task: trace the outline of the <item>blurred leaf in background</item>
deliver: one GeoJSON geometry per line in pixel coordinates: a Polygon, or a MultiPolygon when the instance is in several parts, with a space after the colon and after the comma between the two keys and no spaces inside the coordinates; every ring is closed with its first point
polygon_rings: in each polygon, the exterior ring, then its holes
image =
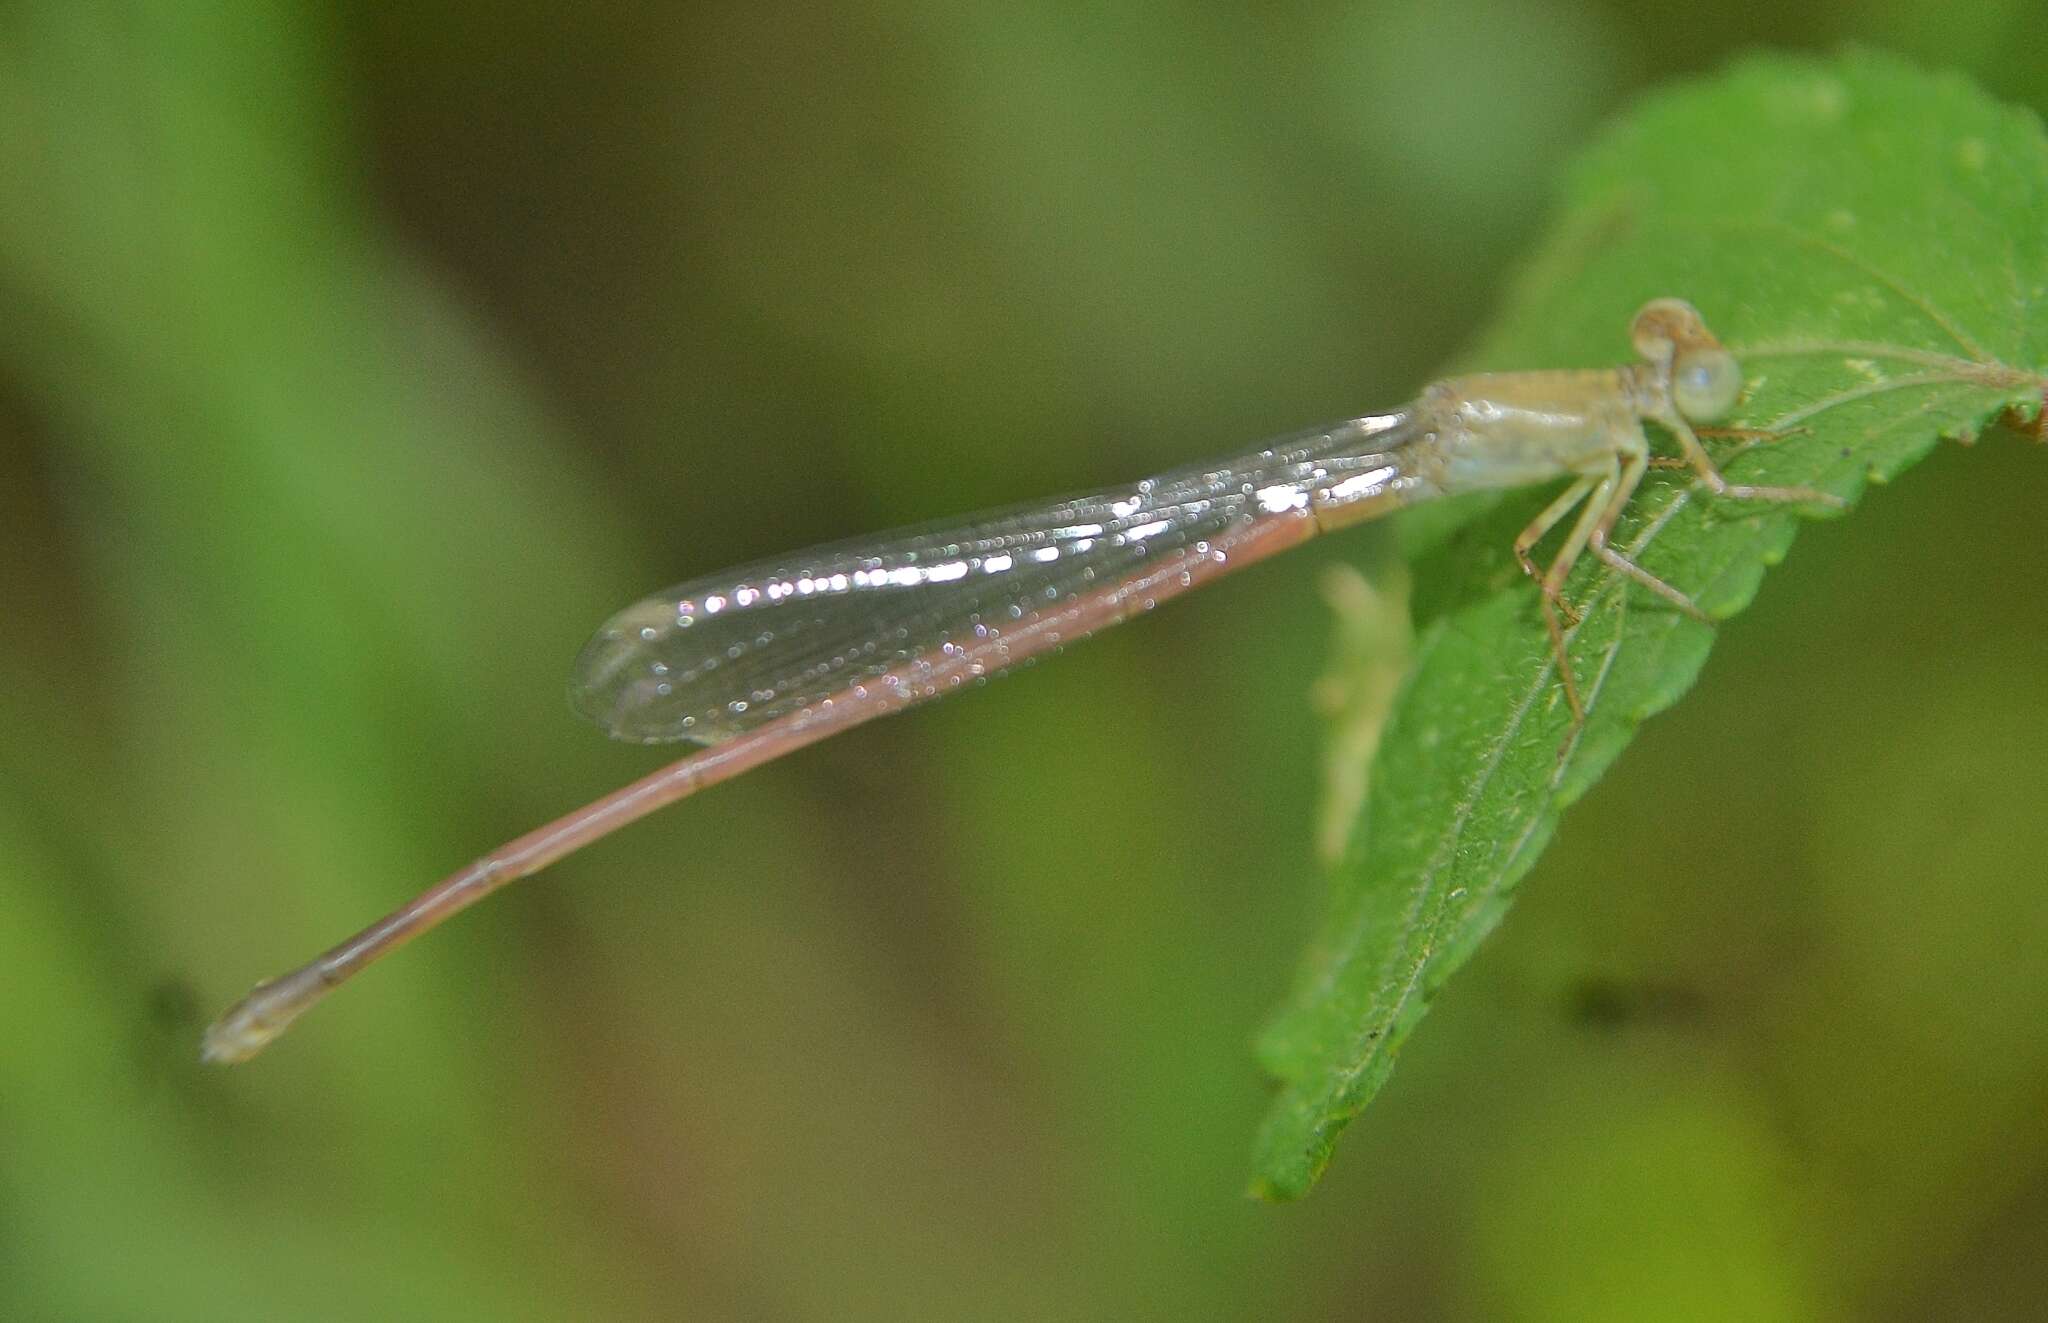
{"type": "MultiPolygon", "coordinates": [[[[1316,725],[1308,700],[1329,636],[1318,566],[1384,554],[1369,535],[1332,541],[972,696],[843,738],[609,841],[389,964],[247,1072],[201,1072],[191,1046],[212,1007],[484,848],[649,766],[572,722],[560,686],[588,628],[648,586],[807,541],[1118,478],[1404,397],[1470,338],[1588,126],[1644,89],[1755,43],[1822,45],[1873,24],[1911,52],[1925,23],[1843,7],[1777,10],[1762,28],[1692,6],[1563,4],[1431,24],[1419,7],[689,6],[103,6],[28,0],[0,15],[1,563],[9,567],[0,657],[0,1314],[24,1319],[1321,1316],[1632,1317],[1689,1281],[1698,1313],[2016,1315],[2042,1292],[2041,984],[2041,821],[2029,797],[2048,714],[2027,684],[2048,634],[2032,546],[2040,456],[2012,445],[1946,451],[1843,527],[1809,532],[1684,703],[1574,812],[1483,960],[1452,988],[1316,1200],[1277,1214],[1236,1197],[1263,1094],[1246,1046],[1311,923],[1316,725]],[[1594,1032],[1567,1011],[1588,976],[1674,981],[1698,990],[1698,1016],[1594,1032]],[[1680,1201],[1698,1214],[1678,1225],[1625,1213],[1680,1201]]],[[[2018,7],[1924,37],[2008,99],[2048,100],[2018,7]]]]}

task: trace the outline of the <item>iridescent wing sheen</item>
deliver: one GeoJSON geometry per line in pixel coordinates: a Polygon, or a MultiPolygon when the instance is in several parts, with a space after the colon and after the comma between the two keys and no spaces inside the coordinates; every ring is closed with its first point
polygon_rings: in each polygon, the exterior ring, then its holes
{"type": "Polygon", "coordinates": [[[1368,416],[1278,439],[1240,457],[1188,467],[1122,487],[820,546],[732,568],[653,594],[612,616],[585,647],[576,664],[570,691],[576,708],[617,738],[643,742],[686,740],[712,744],[802,709],[915,660],[986,641],[1043,613],[1191,556],[1208,555],[1211,543],[1263,518],[1299,517],[1349,484],[1384,480],[1417,427],[1412,413],[1368,416]]]}

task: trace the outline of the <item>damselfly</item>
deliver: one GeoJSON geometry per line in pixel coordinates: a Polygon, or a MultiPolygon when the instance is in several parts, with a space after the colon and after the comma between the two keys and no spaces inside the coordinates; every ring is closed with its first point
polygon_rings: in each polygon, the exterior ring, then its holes
{"type": "Polygon", "coordinates": [[[572,688],[576,706],[616,738],[644,742],[689,741],[707,747],[487,854],[303,967],[258,986],[205,1033],[205,1058],[229,1062],[251,1057],[336,984],[480,898],[667,804],[847,728],[941,695],[1135,615],[1218,576],[1320,534],[1440,495],[1570,480],[1514,541],[1515,556],[1534,580],[1573,718],[1584,716],[1566,647],[1566,578],[1585,550],[1680,610],[1699,616],[1693,601],[1616,549],[1609,536],[1653,460],[1644,423],[1667,432],[1698,479],[1716,495],[1763,501],[1837,503],[1808,488],[1738,486],[1725,481],[1694,430],[1729,416],[1743,387],[1740,367],[1687,302],[1659,298],[1637,312],[1630,333],[1639,361],[1619,368],[1482,374],[1437,381],[1408,406],[1273,440],[1245,455],[1185,468],[1126,486],[793,553],[682,584],[627,607],[603,626],[577,660],[572,688]],[[1546,566],[1536,563],[1533,548],[1577,512],[1546,566]]]}

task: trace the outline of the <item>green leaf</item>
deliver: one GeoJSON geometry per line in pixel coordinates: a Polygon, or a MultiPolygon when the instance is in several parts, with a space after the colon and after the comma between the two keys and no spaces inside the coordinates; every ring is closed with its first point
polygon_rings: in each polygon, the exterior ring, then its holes
{"type": "MultiPolygon", "coordinates": [[[[1593,366],[1628,361],[1627,320],[1642,302],[1665,294],[1691,300],[1742,361],[1748,382],[1737,425],[1796,432],[1718,445],[1734,482],[1814,486],[1855,501],[1867,481],[1886,481],[1946,438],[1967,438],[2009,410],[2017,421],[2038,415],[2044,387],[2041,306],[2048,290],[2048,142],[2034,116],[1995,104],[1960,78],[1927,75],[1889,58],[1855,52],[1834,61],[1755,57],[1721,76],[1656,95],[1605,133],[1569,174],[1562,209],[1474,359],[1485,368],[1593,366]]],[[[1560,813],[1610,766],[1642,720],[1670,705],[1694,682],[1714,633],[1586,556],[1566,590],[1585,615],[1569,646],[1589,717],[1574,733],[1532,588],[1508,550],[1513,536],[1554,493],[1540,490],[1454,513],[1464,524],[1420,556],[1416,569],[1417,657],[1382,736],[1368,800],[1291,999],[1260,1041],[1261,1060],[1283,1085],[1258,1138],[1254,1192],[1275,1199],[1303,1194],[1327,1163],[1338,1132],[1372,1099],[1435,992],[1503,916],[1515,885],[1544,849],[1560,813]]],[[[1711,497],[1686,474],[1655,472],[1638,495],[1617,541],[1718,619],[1741,610],[1792,542],[1798,511],[1711,497]]]]}

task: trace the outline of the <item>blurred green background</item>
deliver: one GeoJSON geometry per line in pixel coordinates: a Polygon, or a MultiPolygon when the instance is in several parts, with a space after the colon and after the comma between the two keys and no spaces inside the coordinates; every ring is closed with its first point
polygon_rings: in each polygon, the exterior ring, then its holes
{"type": "Polygon", "coordinates": [[[661,583],[806,542],[1137,475],[1267,434],[1397,401],[1457,355],[1545,214],[1547,182],[1592,126],[1644,89],[1754,46],[1873,41],[2048,106],[2048,66],[2012,54],[2036,20],[2025,4],[1780,6],[1768,19],[1675,3],[1084,4],[108,5],[19,0],[0,13],[0,1106],[0,1315],[10,1319],[2030,1318],[2048,1286],[2048,822],[2042,813],[2048,604],[2038,528],[2048,455],[2008,438],[1949,448],[1841,524],[1810,528],[1684,701],[1568,819],[1504,928],[1452,987],[1310,1201],[1275,1210],[1240,1197],[1264,1088],[1248,1052],[1315,914],[1316,682],[1330,641],[1318,565],[1384,557],[1383,533],[1333,538],[981,692],[843,737],[653,819],[514,889],[366,977],[250,1067],[201,1068],[198,1029],[252,981],[308,956],[483,849],[656,765],[660,754],[607,743],[565,711],[567,663],[599,618],[661,583]]]}

